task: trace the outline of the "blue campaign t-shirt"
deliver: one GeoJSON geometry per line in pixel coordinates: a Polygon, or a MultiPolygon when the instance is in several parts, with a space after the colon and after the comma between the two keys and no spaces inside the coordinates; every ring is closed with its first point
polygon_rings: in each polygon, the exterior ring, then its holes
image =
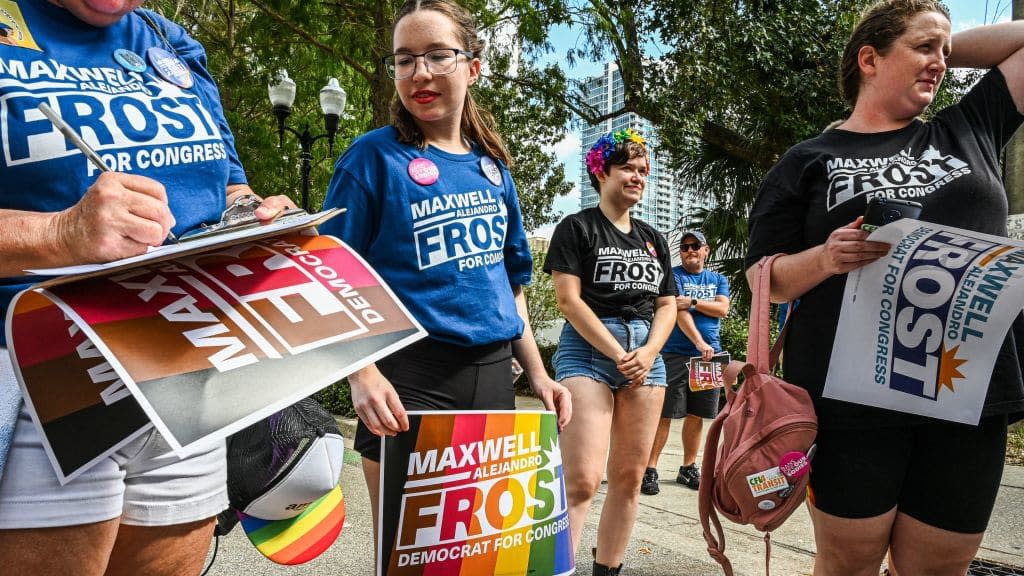
{"type": "MultiPolygon", "coordinates": [[[[0,121],[3,152],[0,162],[0,208],[53,213],[75,205],[100,172],[68,141],[38,109],[39,103],[48,103],[114,170],[153,178],[165,185],[178,234],[205,222],[217,221],[225,207],[226,185],[247,182],[222,110],[217,87],[207,71],[205,50],[180,27],[150,11],[136,10],[111,26],[99,28],[83,23],[66,10],[44,0],[23,0],[18,3],[22,18],[10,15],[7,41],[0,41],[0,121]],[[144,58],[153,46],[176,54],[188,67],[194,85],[184,89],[159,77],[150,63],[143,73],[129,71],[114,59],[115,50],[127,49],[144,58]],[[164,38],[143,17],[142,12],[149,16],[164,38]]],[[[5,316],[12,296],[38,278],[0,278],[0,311],[5,316]]],[[[5,341],[0,329],[0,345],[5,341]]]]}
{"type": "Polygon", "coordinates": [[[390,126],[369,132],[355,140],[337,162],[324,207],[345,207],[348,211],[320,226],[321,233],[335,235],[347,243],[371,264],[433,338],[458,345],[473,346],[514,339],[521,335],[524,325],[516,310],[511,285],[526,285],[531,281],[532,261],[523,226],[518,197],[509,172],[501,162],[495,162],[489,180],[484,165],[492,162],[476,147],[468,154],[452,154],[430,146],[424,149],[397,141],[397,130],[390,126]],[[430,162],[436,168],[437,180],[431,183],[420,175],[417,183],[409,171],[414,159],[423,172],[430,172],[430,162]]]}
{"type": "MultiPolygon", "coordinates": [[[[706,268],[697,274],[690,274],[681,266],[673,267],[673,273],[680,295],[688,299],[694,298],[704,301],[714,301],[719,296],[730,297],[728,280],[721,274],[706,268]]],[[[717,352],[721,352],[720,333],[720,319],[708,316],[697,311],[690,311],[696,326],[704,341],[717,352]]],[[[701,355],[696,347],[676,324],[662,351],[691,357],[701,355]]]]}

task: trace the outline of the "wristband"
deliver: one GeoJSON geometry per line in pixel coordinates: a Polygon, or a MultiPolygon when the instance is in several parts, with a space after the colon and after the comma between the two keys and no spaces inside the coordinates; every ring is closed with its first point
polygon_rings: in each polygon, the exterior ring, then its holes
{"type": "Polygon", "coordinates": [[[697,306],[698,300],[695,298],[691,298],[690,308],[694,308],[697,306]]]}

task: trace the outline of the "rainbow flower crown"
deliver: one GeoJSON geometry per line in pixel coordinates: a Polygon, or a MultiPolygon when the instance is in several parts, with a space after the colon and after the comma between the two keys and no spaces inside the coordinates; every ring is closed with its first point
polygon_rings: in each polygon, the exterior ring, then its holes
{"type": "Polygon", "coordinates": [[[631,128],[608,133],[599,138],[591,148],[586,157],[586,163],[590,172],[596,175],[603,172],[608,158],[612,155],[618,145],[626,141],[632,141],[642,146],[645,146],[645,140],[640,134],[631,128]]]}

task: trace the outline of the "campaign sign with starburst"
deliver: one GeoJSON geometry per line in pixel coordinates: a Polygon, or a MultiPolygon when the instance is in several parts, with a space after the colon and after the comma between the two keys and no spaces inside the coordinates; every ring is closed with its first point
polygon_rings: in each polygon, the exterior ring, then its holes
{"type": "Polygon", "coordinates": [[[410,430],[382,440],[379,550],[377,556],[377,575],[521,575],[552,576],[570,574],[574,571],[562,466],[555,413],[535,411],[462,411],[454,412],[410,412],[410,430]]]}
{"type": "Polygon", "coordinates": [[[824,391],[824,397],[976,425],[981,415],[990,380],[1000,361],[1016,366],[1016,360],[1000,352],[1012,323],[1019,317],[1024,303],[1024,242],[904,218],[879,229],[869,239],[893,244],[888,256],[849,273],[824,391]]]}

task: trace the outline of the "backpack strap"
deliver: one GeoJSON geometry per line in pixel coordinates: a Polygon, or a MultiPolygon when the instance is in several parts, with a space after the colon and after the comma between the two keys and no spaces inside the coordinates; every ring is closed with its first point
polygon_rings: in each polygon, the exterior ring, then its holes
{"type": "Polygon", "coordinates": [[[733,570],[730,562],[724,553],[725,545],[725,538],[723,529],[719,518],[712,502],[712,481],[717,460],[719,439],[724,420],[731,412],[732,404],[731,401],[713,421],[707,433],[701,468],[701,476],[706,480],[701,482],[699,489],[699,515],[704,537],[708,546],[708,552],[721,566],[726,576],[733,576],[733,570]],[[711,530],[711,523],[715,529],[715,535],[711,530]]]}
{"type": "Polygon", "coordinates": [[[747,361],[753,364],[758,373],[770,374],[776,367],[793,314],[793,302],[789,303],[790,311],[775,343],[770,346],[770,311],[771,307],[770,296],[771,269],[774,261],[779,257],[786,255],[782,253],[764,257],[757,264],[759,269],[756,286],[752,286],[753,290],[749,326],[747,356],[747,361]]]}
{"type": "MultiPolygon", "coordinates": [[[[712,501],[712,484],[710,480],[714,478],[714,470],[717,460],[718,446],[721,430],[725,418],[730,412],[733,404],[731,401],[712,423],[708,431],[701,468],[702,481],[699,490],[699,496],[698,507],[700,520],[709,555],[722,566],[724,576],[734,576],[733,569],[729,560],[725,554],[725,540],[724,531],[712,501]],[[710,529],[713,524],[715,532],[710,529]]],[[[763,539],[766,547],[765,562],[765,575],[770,576],[771,538],[770,532],[765,532],[763,539]]]]}
{"type": "Polygon", "coordinates": [[[748,363],[732,359],[723,371],[723,380],[727,402],[726,409],[732,401],[733,397],[737,394],[735,390],[735,385],[738,379],[739,374],[749,365],[748,363]]]}
{"type": "Polygon", "coordinates": [[[756,285],[752,286],[752,294],[747,351],[746,360],[753,365],[758,373],[769,373],[769,338],[770,278],[771,266],[777,255],[763,257],[758,263],[758,276],[756,285]]]}

